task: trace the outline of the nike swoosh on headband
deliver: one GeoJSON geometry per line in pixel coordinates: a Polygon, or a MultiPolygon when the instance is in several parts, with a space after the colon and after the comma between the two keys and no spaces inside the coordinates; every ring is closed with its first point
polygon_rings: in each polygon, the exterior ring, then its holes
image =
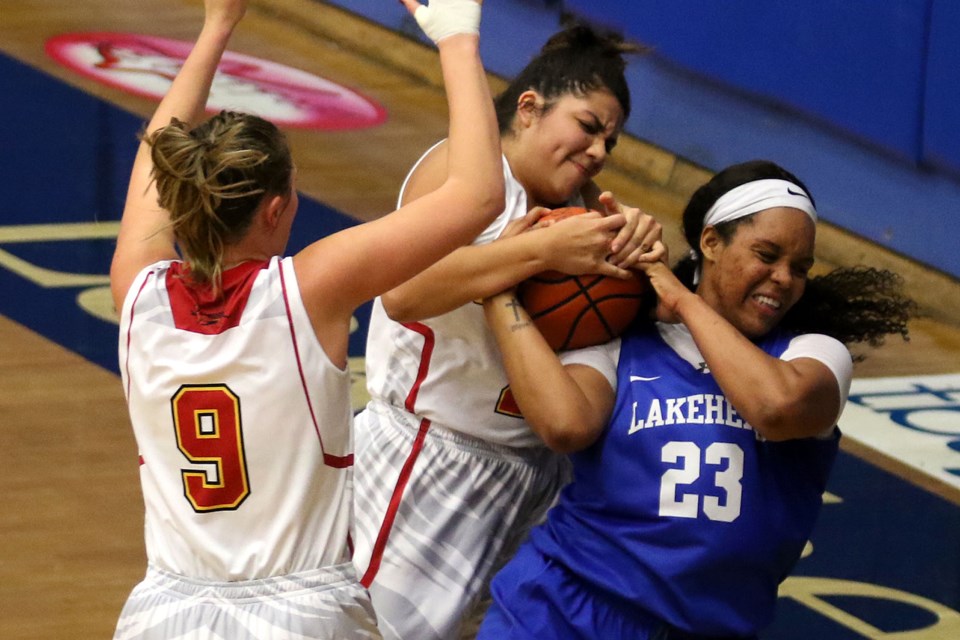
{"type": "Polygon", "coordinates": [[[802,191],[795,191],[789,187],[787,187],[787,192],[792,195],[801,196],[806,198],[809,199],[808,195],[802,191]]]}

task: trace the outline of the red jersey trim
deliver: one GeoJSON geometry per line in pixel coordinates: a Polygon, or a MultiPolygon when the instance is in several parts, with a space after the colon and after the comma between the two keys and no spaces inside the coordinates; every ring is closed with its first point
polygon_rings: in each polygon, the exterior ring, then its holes
{"type": "Polygon", "coordinates": [[[431,424],[428,419],[422,419],[419,429],[411,450],[402,468],[393,492],[385,515],[372,550],[370,562],[366,571],[360,581],[365,588],[369,588],[378,573],[389,536],[402,500],[403,493],[412,473],[413,467],[422,449],[424,441],[431,424]]]}
{"type": "Polygon", "coordinates": [[[296,332],[291,311],[284,274],[282,259],[278,264],[283,299],[295,358],[303,392],[323,456],[324,465],[336,468],[347,468],[354,465],[354,455],[340,456],[329,454],[325,451],[322,438],[310,396],[296,338],[296,332]]]}
{"type": "Polygon", "coordinates": [[[136,311],[137,303],[150,278],[156,273],[152,269],[144,278],[130,306],[130,315],[126,338],[126,355],[124,365],[127,383],[125,396],[129,404],[131,384],[131,379],[129,363],[130,363],[130,348],[132,341],[133,328],[136,311]]]}
{"type": "Polygon", "coordinates": [[[168,269],[165,282],[174,322],[177,329],[208,335],[217,335],[239,325],[254,282],[259,273],[269,265],[268,261],[247,261],[223,272],[221,279],[221,294],[215,296],[212,285],[191,283],[188,266],[181,262],[172,262],[168,269]]]}
{"type": "Polygon", "coordinates": [[[433,350],[435,345],[435,335],[432,329],[424,324],[415,322],[413,323],[403,323],[404,327],[421,335],[424,339],[424,343],[419,366],[416,378],[405,401],[405,409],[410,413],[416,414],[415,405],[419,390],[428,373],[433,350]]]}

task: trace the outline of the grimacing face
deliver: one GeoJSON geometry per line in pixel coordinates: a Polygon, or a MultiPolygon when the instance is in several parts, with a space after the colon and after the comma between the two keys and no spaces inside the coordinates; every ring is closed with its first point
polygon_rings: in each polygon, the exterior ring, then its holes
{"type": "Polygon", "coordinates": [[[815,223],[805,212],[790,207],[777,207],[759,212],[739,225],[729,243],[725,245],[713,227],[707,227],[701,237],[701,247],[704,251],[703,274],[697,291],[713,308],[747,337],[758,338],[770,332],[802,295],[806,285],[808,274],[814,263],[815,223]]]}
{"type": "Polygon", "coordinates": [[[593,91],[582,97],[567,93],[557,99],[544,111],[542,97],[531,91],[522,94],[515,124],[516,136],[510,140],[510,147],[505,149],[515,176],[524,185],[530,200],[528,205],[556,206],[565,203],[590,180],[602,170],[608,155],[615,145],[623,123],[623,114],[620,104],[610,92],[604,89],[593,91]],[[532,110],[525,109],[524,100],[540,101],[532,110]]]}

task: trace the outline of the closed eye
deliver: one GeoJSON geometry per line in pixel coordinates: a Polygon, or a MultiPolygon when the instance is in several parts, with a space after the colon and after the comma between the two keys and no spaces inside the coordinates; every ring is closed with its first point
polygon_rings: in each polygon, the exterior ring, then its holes
{"type": "Polygon", "coordinates": [[[584,132],[590,135],[596,135],[602,131],[602,127],[599,122],[594,121],[592,122],[590,121],[578,120],[579,123],[584,132]]]}
{"type": "Polygon", "coordinates": [[[769,251],[757,250],[756,253],[760,260],[767,264],[771,264],[775,262],[778,258],[777,254],[769,251]]]}
{"type": "Polygon", "coordinates": [[[809,273],[813,266],[812,262],[805,261],[800,263],[794,263],[791,267],[793,274],[798,277],[806,279],[809,275],[809,273]]]}
{"type": "MultiPolygon", "coordinates": [[[[601,135],[605,129],[603,125],[598,119],[592,120],[587,120],[577,119],[582,130],[587,134],[591,136],[601,135]]],[[[604,140],[605,151],[609,154],[616,146],[618,142],[618,135],[611,135],[604,140]]]]}

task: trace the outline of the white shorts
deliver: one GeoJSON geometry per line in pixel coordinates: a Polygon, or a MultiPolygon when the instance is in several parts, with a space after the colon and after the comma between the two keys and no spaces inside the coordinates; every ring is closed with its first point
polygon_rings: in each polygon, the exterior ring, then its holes
{"type": "Polygon", "coordinates": [[[489,603],[489,581],[509,559],[533,526],[541,522],[570,476],[568,460],[544,447],[518,449],[487,443],[445,428],[420,422],[408,413],[374,402],[355,419],[354,563],[363,585],[368,586],[381,631],[387,639],[447,640],[474,637],[489,603]]]}
{"type": "Polygon", "coordinates": [[[175,640],[308,639],[381,639],[368,594],[358,582],[352,565],[339,565],[313,571],[249,581],[219,582],[190,579],[149,565],[145,579],[134,588],[123,609],[113,639],[175,640]]]}

